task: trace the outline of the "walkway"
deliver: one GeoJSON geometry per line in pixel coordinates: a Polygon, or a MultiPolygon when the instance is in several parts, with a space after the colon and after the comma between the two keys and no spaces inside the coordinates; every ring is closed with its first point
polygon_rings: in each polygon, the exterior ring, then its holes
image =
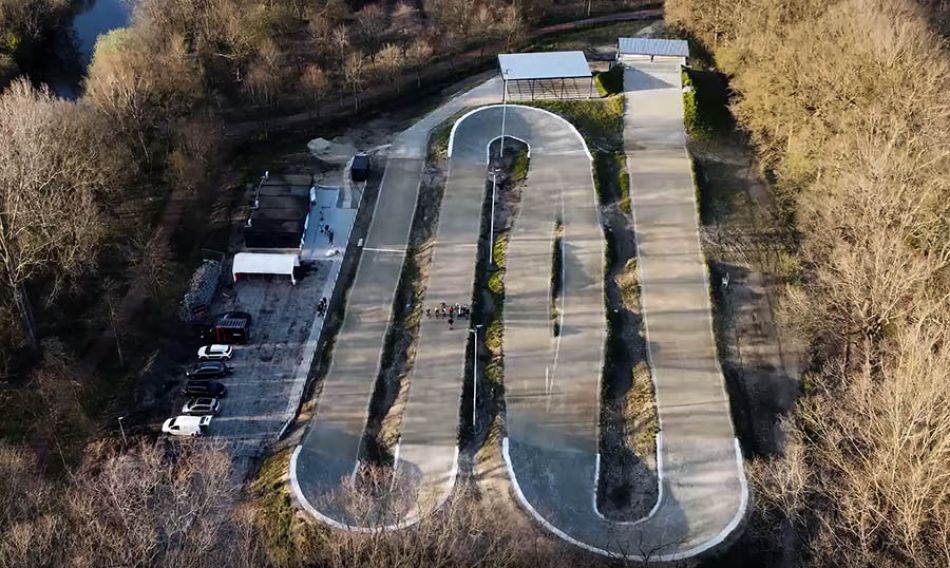
{"type": "MultiPolygon", "coordinates": [[[[430,130],[465,107],[501,100],[501,81],[493,79],[443,105],[397,137],[392,146],[375,211],[347,303],[343,324],[336,340],[331,366],[325,379],[317,411],[300,446],[295,451],[291,463],[291,482],[297,499],[313,516],[333,526],[355,529],[412,521],[388,517],[367,521],[355,516],[340,496],[340,489],[350,480],[360,460],[360,443],[368,416],[368,404],[380,370],[380,356],[391,315],[392,304],[402,266],[420,183],[430,130]]],[[[436,335],[424,324],[415,369],[438,362],[438,367],[424,369],[413,377],[397,471],[421,494],[441,494],[454,483],[455,448],[465,331],[436,335]],[[428,426],[418,427],[420,418],[427,416],[428,426]],[[437,479],[439,488],[427,486],[437,479]]],[[[449,275],[433,276],[428,298],[440,295],[447,301],[466,301],[470,297],[478,229],[478,206],[470,214],[468,199],[480,206],[482,195],[454,196],[452,189],[459,185],[450,181],[443,204],[439,240],[435,263],[451,268],[449,275]],[[469,254],[456,254],[459,243],[468,243],[469,254]],[[450,287],[444,289],[440,279],[448,277],[450,287]]],[[[450,176],[464,175],[450,164],[450,176]]]]}

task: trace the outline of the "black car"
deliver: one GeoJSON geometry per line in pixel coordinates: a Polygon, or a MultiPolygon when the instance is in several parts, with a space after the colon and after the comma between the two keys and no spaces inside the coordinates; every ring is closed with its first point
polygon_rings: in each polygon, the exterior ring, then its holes
{"type": "Polygon", "coordinates": [[[195,397],[199,396],[217,398],[223,398],[226,394],[226,387],[221,383],[216,381],[200,380],[188,381],[182,392],[186,396],[195,397]]]}
{"type": "Polygon", "coordinates": [[[188,379],[210,379],[223,377],[231,373],[231,368],[227,365],[220,361],[203,361],[194,365],[184,373],[188,379]]]}

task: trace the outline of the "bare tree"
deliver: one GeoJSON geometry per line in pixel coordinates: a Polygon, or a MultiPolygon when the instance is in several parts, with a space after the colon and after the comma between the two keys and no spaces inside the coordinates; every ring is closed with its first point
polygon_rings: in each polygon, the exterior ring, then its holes
{"type": "Polygon", "coordinates": [[[366,4],[356,15],[356,19],[359,25],[359,32],[367,46],[373,47],[379,45],[381,37],[387,26],[387,21],[385,8],[379,3],[366,4]]]}
{"type": "Polygon", "coordinates": [[[329,80],[322,68],[319,65],[313,64],[306,67],[300,79],[301,87],[303,91],[313,103],[317,103],[325,98],[328,92],[330,85],[329,80]]]}
{"type": "Polygon", "coordinates": [[[148,135],[159,122],[189,112],[201,97],[203,89],[201,76],[181,36],[154,37],[137,28],[121,28],[99,38],[88,73],[83,100],[110,117],[116,129],[134,140],[146,161],[152,160],[148,135]]]}
{"type": "Polygon", "coordinates": [[[331,42],[333,45],[340,62],[340,73],[342,74],[345,70],[347,59],[349,53],[350,43],[349,34],[346,26],[340,24],[333,32],[331,38],[331,42]]]}
{"type": "Polygon", "coordinates": [[[362,52],[355,50],[347,56],[346,62],[343,70],[345,82],[349,87],[354,98],[355,110],[359,110],[361,92],[365,83],[365,79],[367,62],[362,52]]]}
{"type": "Polygon", "coordinates": [[[168,282],[169,276],[168,258],[169,254],[169,247],[162,237],[157,231],[150,234],[146,231],[135,232],[132,237],[130,245],[130,255],[132,263],[138,273],[143,275],[148,290],[153,295],[157,295],[168,282]]]}
{"type": "Polygon", "coordinates": [[[431,43],[423,38],[418,38],[408,48],[406,54],[406,58],[409,63],[416,71],[417,87],[421,87],[422,74],[421,73],[423,67],[428,64],[429,58],[432,56],[433,50],[431,43]]]}
{"type": "Polygon", "coordinates": [[[246,79],[243,86],[246,93],[259,104],[264,105],[272,103],[280,90],[283,79],[282,53],[276,42],[268,38],[263,41],[258,51],[258,56],[251,64],[248,70],[246,79]]]}
{"type": "Polygon", "coordinates": [[[128,453],[116,453],[105,447],[92,447],[66,498],[69,516],[75,520],[75,534],[71,542],[74,566],[163,566],[204,567],[235,565],[237,542],[231,510],[236,500],[238,487],[231,479],[230,458],[226,451],[203,443],[179,445],[170,459],[161,444],[143,443],[128,453]]]}
{"type": "Polygon", "coordinates": [[[121,170],[121,151],[113,146],[108,125],[86,108],[55,99],[47,90],[37,90],[24,81],[17,81],[0,96],[0,200],[0,272],[3,276],[0,298],[15,303],[23,331],[31,344],[36,347],[36,333],[27,285],[36,278],[47,275],[59,284],[94,265],[96,248],[104,233],[96,201],[96,194],[113,189],[121,170]]]}
{"type": "Polygon", "coordinates": [[[398,84],[396,80],[403,68],[405,61],[403,53],[399,46],[389,43],[384,46],[374,57],[375,63],[378,68],[384,71],[386,77],[390,83],[395,83],[398,89],[398,84]]]}
{"type": "Polygon", "coordinates": [[[947,399],[950,289],[946,274],[950,258],[946,231],[950,134],[950,60],[932,26],[931,15],[913,1],[846,0],[841,2],[757,0],[751,2],[671,0],[665,4],[667,18],[715,50],[716,61],[731,77],[730,86],[739,94],[732,108],[742,127],[749,132],[766,167],[773,175],[776,194],[793,214],[781,221],[794,226],[800,270],[782,301],[784,318],[807,345],[810,356],[803,397],[789,423],[785,457],[754,465],[762,520],[793,530],[815,565],[857,566],[884,565],[928,567],[950,563],[949,479],[944,465],[950,452],[950,403],[947,399]]]}
{"type": "Polygon", "coordinates": [[[500,26],[506,41],[506,51],[511,51],[512,44],[524,31],[524,22],[520,12],[516,5],[512,4],[504,9],[500,26]]]}

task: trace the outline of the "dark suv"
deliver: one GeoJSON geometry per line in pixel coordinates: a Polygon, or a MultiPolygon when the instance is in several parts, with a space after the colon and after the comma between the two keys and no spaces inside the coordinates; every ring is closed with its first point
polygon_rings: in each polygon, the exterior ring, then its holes
{"type": "Polygon", "coordinates": [[[194,365],[184,373],[190,379],[210,379],[223,377],[231,373],[231,368],[223,362],[217,361],[203,361],[194,365]]]}
{"type": "Polygon", "coordinates": [[[226,393],[226,387],[221,383],[216,381],[199,380],[188,381],[182,392],[185,396],[194,397],[201,396],[205,397],[220,398],[224,397],[226,393]]]}

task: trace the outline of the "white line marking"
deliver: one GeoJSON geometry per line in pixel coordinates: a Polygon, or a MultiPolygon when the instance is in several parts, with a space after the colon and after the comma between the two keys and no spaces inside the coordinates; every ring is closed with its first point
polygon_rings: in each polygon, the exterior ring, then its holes
{"type": "Polygon", "coordinates": [[[403,254],[406,252],[405,249],[393,248],[385,248],[367,247],[363,247],[363,251],[381,252],[394,253],[399,254],[403,254]]]}
{"type": "MultiPolygon", "coordinates": [[[[736,514],[725,528],[710,540],[685,551],[664,555],[652,555],[646,557],[635,554],[614,553],[579,541],[557,528],[535,510],[525,497],[515,475],[510,457],[508,436],[503,441],[503,456],[517,499],[535,520],[548,530],[563,540],[578,547],[606,557],[645,562],[669,562],[687,559],[707,551],[719,545],[730,536],[740,522],[744,519],[748,504],[747,482],[744,476],[740,476],[740,482],[742,490],[742,499],[736,514]]],[[[742,468],[742,457],[739,442],[734,440],[737,462],[742,468]]],[[[636,522],[642,522],[652,517],[659,510],[656,506],[649,516],[636,522]]]]}

